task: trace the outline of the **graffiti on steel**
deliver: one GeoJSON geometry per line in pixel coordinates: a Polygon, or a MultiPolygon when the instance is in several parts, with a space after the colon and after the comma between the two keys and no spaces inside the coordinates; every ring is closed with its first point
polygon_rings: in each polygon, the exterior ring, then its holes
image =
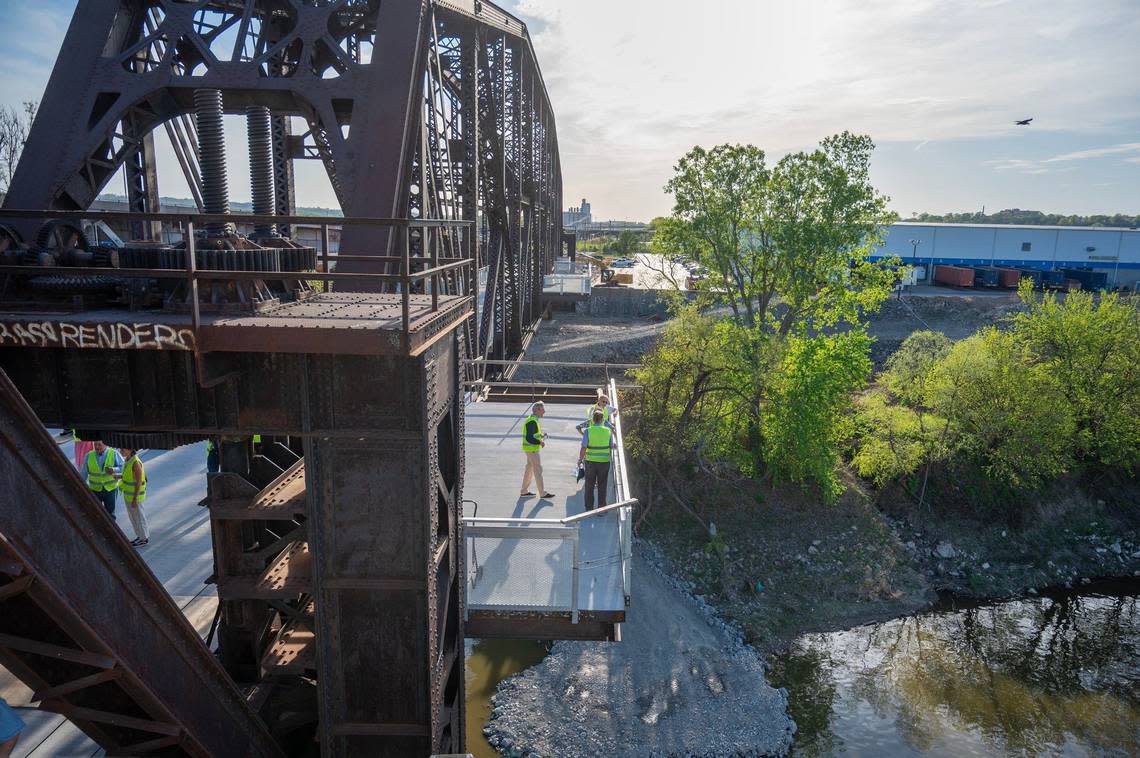
{"type": "Polygon", "coordinates": [[[133,323],[75,323],[38,320],[20,320],[16,321],[0,321],[0,346],[13,346],[50,348],[127,349],[195,351],[196,347],[195,335],[190,329],[178,328],[163,324],[133,323]]]}

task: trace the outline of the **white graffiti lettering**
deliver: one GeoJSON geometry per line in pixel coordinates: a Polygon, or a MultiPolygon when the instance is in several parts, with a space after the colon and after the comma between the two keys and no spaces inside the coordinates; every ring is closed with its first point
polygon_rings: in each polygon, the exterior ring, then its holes
{"type": "Polygon", "coordinates": [[[196,351],[195,333],[189,329],[179,329],[165,324],[122,323],[81,324],[61,322],[20,320],[0,322],[0,347],[9,346],[53,348],[109,349],[119,350],[134,349],[196,351]]]}

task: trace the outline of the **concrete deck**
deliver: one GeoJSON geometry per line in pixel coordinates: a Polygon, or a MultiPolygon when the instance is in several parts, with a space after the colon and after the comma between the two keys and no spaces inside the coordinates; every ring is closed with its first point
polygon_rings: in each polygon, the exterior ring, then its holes
{"type": "MultiPolygon", "coordinates": [[[[213,571],[209,513],[196,505],[206,495],[205,442],[169,451],[147,451],[142,456],[148,474],[148,494],[145,507],[150,531],[150,543],[138,550],[150,567],[200,634],[206,636],[218,603],[214,586],[202,583],[213,571]]],[[[102,749],[60,715],[37,710],[29,704],[31,691],[0,667],[0,692],[17,711],[27,725],[13,754],[13,758],[45,758],[104,755],[102,749]]],[[[116,512],[118,524],[130,539],[134,537],[121,496],[116,512]]],[[[73,446],[68,443],[60,447],[69,460],[73,460],[73,446]]]]}
{"type": "MultiPolygon", "coordinates": [[[[522,428],[530,403],[473,403],[466,406],[464,499],[478,502],[477,510],[469,503],[464,504],[464,516],[557,519],[585,512],[583,486],[574,477],[581,437],[574,427],[585,419],[586,405],[547,405],[541,428],[546,434],[546,447],[541,450],[545,487],[555,495],[547,499],[518,497],[526,461],[521,448],[522,428]]],[[[572,582],[572,547],[568,541],[549,539],[474,537],[468,541],[468,605],[542,612],[569,607],[572,582]]],[[[625,611],[625,600],[622,584],[617,513],[613,512],[580,523],[581,558],[578,608],[585,612],[625,611]]],[[[612,474],[607,502],[615,502],[612,474]]]]}

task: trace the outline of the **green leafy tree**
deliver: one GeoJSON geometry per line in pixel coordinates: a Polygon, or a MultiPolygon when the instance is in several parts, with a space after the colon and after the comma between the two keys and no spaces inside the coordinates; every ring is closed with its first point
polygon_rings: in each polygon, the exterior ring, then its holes
{"type": "MultiPolygon", "coordinates": [[[[916,473],[926,465],[945,460],[949,453],[946,432],[946,421],[924,409],[916,409],[906,405],[892,402],[888,394],[881,390],[875,390],[858,397],[852,427],[858,442],[852,457],[852,464],[859,475],[881,486],[916,473]]],[[[919,482],[915,481],[912,489],[918,489],[919,482]]],[[[924,491],[917,491],[915,495],[924,496],[924,491]]]]}
{"type": "Polygon", "coordinates": [[[622,230],[617,238],[607,245],[606,251],[612,253],[619,255],[630,255],[641,251],[644,247],[636,233],[631,230],[622,230]]]}
{"type": "Polygon", "coordinates": [[[913,333],[904,340],[897,351],[888,358],[884,374],[881,378],[881,383],[895,395],[911,406],[919,405],[924,395],[928,376],[933,367],[950,352],[953,342],[942,333],[928,330],[921,330],[913,333]]]}
{"type": "Polygon", "coordinates": [[[865,258],[882,240],[883,229],[896,218],[887,208],[888,199],[870,185],[869,168],[873,144],[868,137],[844,133],[825,139],[815,151],[790,153],[769,169],[763,151],[751,145],[723,145],[707,150],[697,146],[680,160],[665,190],[675,195],[674,217],[683,225],[670,231],[684,238],[711,272],[705,288],[710,300],[729,306],[737,323],[785,335],[797,328],[825,327],[844,321],[857,321],[863,311],[877,308],[888,293],[892,274],[886,267],[868,263],[865,258]]]}
{"type": "Polygon", "coordinates": [[[1074,422],[1071,440],[1072,455],[1078,463],[1128,468],[1140,465],[1140,315],[1134,302],[1110,293],[1096,298],[1088,292],[1070,293],[1061,301],[1052,292],[1038,297],[1026,283],[1018,291],[1028,310],[1014,317],[1014,332],[1029,352],[1032,360],[1052,376],[1059,387],[1063,403],[1072,414],[1074,422]]]}
{"type": "Polygon", "coordinates": [[[954,450],[979,462],[990,476],[1011,488],[1032,489],[1064,473],[1070,464],[1069,443],[1073,428],[1072,413],[1055,379],[1046,367],[1032,362],[1015,335],[989,328],[956,344],[949,354],[934,367],[927,388],[926,404],[950,421],[954,450]]]}
{"type": "Polygon", "coordinates": [[[864,385],[871,369],[869,354],[871,338],[859,330],[840,334],[790,338],[785,354],[768,381],[769,402],[765,403],[762,418],[765,458],[773,473],[793,481],[818,483],[827,495],[834,497],[843,491],[835,473],[839,459],[838,446],[846,435],[851,393],[864,385]]]}
{"type": "Polygon", "coordinates": [[[890,291],[893,275],[887,266],[865,260],[894,216],[886,210],[887,199],[870,185],[868,168],[873,145],[868,138],[845,133],[824,140],[816,150],[788,155],[769,169],[763,151],[751,145],[722,145],[709,150],[697,147],[681,158],[666,189],[676,198],[673,217],[656,223],[652,249],[662,254],[678,251],[708,267],[710,273],[695,304],[678,306],[677,316],[636,376],[647,392],[638,434],[659,435],[649,453],[730,461],[747,475],[767,473],[797,481],[820,483],[826,496],[835,495],[838,486],[834,471],[852,393],[866,381],[870,340],[863,325],[865,314],[878,308],[890,291]],[[842,323],[847,329],[841,336],[827,332],[842,323]],[[661,429],[678,430],[660,440],[661,429]]]}
{"type": "MultiPolygon", "coordinates": [[[[879,378],[880,388],[863,396],[857,400],[855,422],[859,444],[852,460],[857,472],[881,486],[892,480],[917,472],[922,467],[946,459],[949,454],[949,422],[925,406],[932,371],[951,351],[953,344],[943,333],[923,330],[911,334],[888,360],[885,370],[879,378]]],[[[925,475],[917,494],[921,502],[925,497],[925,475]]]]}
{"type": "Polygon", "coordinates": [[[1121,228],[1134,228],[1140,225],[1140,217],[1124,214],[1108,214],[1088,215],[1045,213],[1032,210],[1006,209],[990,214],[977,212],[936,214],[920,213],[908,220],[921,222],[936,223],[1032,225],[1085,226],[1121,228]]]}

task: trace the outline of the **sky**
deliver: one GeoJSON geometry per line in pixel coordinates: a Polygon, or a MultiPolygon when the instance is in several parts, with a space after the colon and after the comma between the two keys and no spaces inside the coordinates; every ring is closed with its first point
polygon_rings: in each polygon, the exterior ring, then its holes
{"type": "MultiPolygon", "coordinates": [[[[1140,7],[1135,0],[810,0],[708,0],[686,3],[652,0],[508,0],[502,4],[527,22],[556,116],[567,206],[589,198],[596,219],[644,220],[669,213],[673,201],[662,191],[678,158],[696,144],[751,143],[764,149],[772,162],[788,152],[810,149],[823,137],[844,130],[869,134],[876,142],[871,178],[900,214],[1018,208],[1067,213],[1140,213],[1140,7]],[[1035,118],[1029,127],[1014,127],[1014,119],[1035,118]]],[[[8,52],[0,62],[0,105],[40,98],[74,7],[74,0],[0,0],[5,27],[22,31],[7,38],[8,52]]],[[[298,205],[333,205],[335,201],[317,162],[298,165],[298,205]]],[[[233,199],[249,198],[244,166],[244,130],[236,116],[228,132],[233,199]]],[[[170,154],[160,138],[159,163],[163,195],[187,195],[170,154]]]]}

